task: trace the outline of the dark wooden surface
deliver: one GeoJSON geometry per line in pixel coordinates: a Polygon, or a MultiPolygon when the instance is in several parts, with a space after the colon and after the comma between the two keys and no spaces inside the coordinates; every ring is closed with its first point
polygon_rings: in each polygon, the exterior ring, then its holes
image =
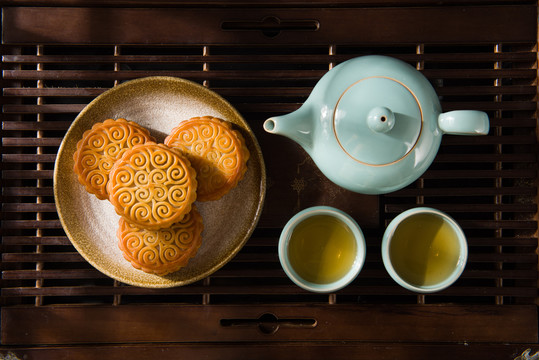
{"type": "Polygon", "coordinates": [[[276,1],[253,4],[242,1],[211,1],[211,10],[191,1],[140,1],[1,1],[3,15],[1,52],[2,118],[1,298],[0,356],[30,359],[161,358],[294,358],[415,359],[434,358],[513,359],[527,348],[538,351],[537,276],[537,3],[529,1],[505,2],[419,1],[276,1]],[[200,283],[172,289],[142,289],[114,282],[90,266],[72,247],[59,222],[52,194],[52,175],[57,148],[75,115],[93,98],[122,81],[150,75],[171,75],[198,81],[226,98],[243,114],[259,140],[267,166],[268,184],[264,213],[250,241],[230,263],[200,283]],[[491,120],[490,135],[483,137],[445,136],[435,162],[417,182],[400,191],[382,196],[353,194],[330,183],[301,148],[287,139],[265,133],[261,125],[267,117],[293,111],[303,103],[320,77],[331,67],[350,58],[369,54],[392,55],[413,65],[429,79],[439,95],[444,111],[463,109],[486,110],[491,120]],[[332,205],[349,212],[363,228],[367,239],[367,261],[358,279],[337,294],[322,295],[305,292],[291,283],[280,268],[276,248],[279,233],[286,220],[300,209],[317,204],[332,205]],[[455,285],[442,292],[424,296],[405,291],[390,279],[381,263],[380,240],[385,226],[394,216],[411,207],[427,205],[447,212],[461,224],[468,238],[470,253],[466,270],[455,285]]]}
{"type": "Polygon", "coordinates": [[[51,360],[87,360],[107,358],[112,360],[131,359],[150,359],[157,358],[165,360],[182,358],[201,359],[223,359],[254,358],[263,360],[280,359],[286,360],[299,359],[348,358],[363,360],[373,359],[388,360],[400,359],[405,360],[427,359],[434,358],[442,360],[467,359],[512,360],[516,358],[529,348],[529,344],[484,344],[464,343],[451,345],[445,344],[419,343],[411,343],[327,342],[276,342],[271,344],[265,343],[210,343],[158,344],[134,344],[99,346],[91,345],[33,348],[26,348],[6,349],[5,356],[20,356],[30,360],[42,359],[51,360]]]}
{"type": "Polygon", "coordinates": [[[275,44],[275,39],[281,44],[332,44],[337,39],[340,44],[415,43],[419,42],[454,43],[465,41],[484,43],[511,41],[532,41],[536,38],[535,29],[534,5],[489,7],[480,6],[417,8],[328,8],[321,11],[317,9],[215,9],[141,9],[117,8],[4,8],[4,42],[13,43],[129,44],[177,44],[180,35],[182,44],[275,44]],[[278,19],[284,23],[300,22],[300,29],[287,31],[274,35],[272,31],[286,25],[264,20],[269,17],[278,19]],[[309,25],[301,29],[301,21],[317,24],[316,31],[309,25]],[[351,27],[337,26],[344,23],[351,27]]]}
{"type": "Polygon", "coordinates": [[[538,334],[528,331],[536,326],[537,313],[534,305],[520,306],[509,306],[499,310],[495,305],[485,306],[425,305],[421,306],[396,304],[383,306],[365,305],[273,305],[269,313],[267,305],[216,305],[210,306],[166,305],[139,305],[135,308],[128,306],[111,307],[107,306],[49,306],[41,308],[11,307],[2,311],[2,329],[9,329],[3,337],[3,343],[10,344],[35,345],[97,343],[202,342],[210,340],[215,342],[246,341],[380,341],[391,342],[397,339],[402,342],[424,341],[437,343],[474,341],[507,343],[534,342],[538,334]]]}

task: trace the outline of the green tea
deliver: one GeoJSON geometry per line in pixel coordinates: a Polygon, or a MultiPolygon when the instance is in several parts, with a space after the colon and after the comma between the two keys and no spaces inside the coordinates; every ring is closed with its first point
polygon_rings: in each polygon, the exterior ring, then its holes
{"type": "Polygon", "coordinates": [[[292,267],[299,276],[306,280],[314,283],[325,284],[339,280],[350,270],[356,258],[357,246],[353,233],[345,223],[331,216],[325,215],[317,215],[309,218],[297,225],[291,235],[288,247],[289,259],[292,267]]]}
{"type": "Polygon", "coordinates": [[[394,232],[389,249],[389,253],[394,269],[402,279],[415,286],[429,286],[437,284],[449,277],[456,268],[460,252],[460,248],[457,235],[451,225],[438,216],[431,214],[417,214],[403,221],[394,232]]]}

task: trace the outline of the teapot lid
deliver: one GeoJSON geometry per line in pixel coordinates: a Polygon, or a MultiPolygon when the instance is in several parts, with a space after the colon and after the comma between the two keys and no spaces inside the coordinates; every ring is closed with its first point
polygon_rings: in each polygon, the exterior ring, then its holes
{"type": "Polygon", "coordinates": [[[411,153],[418,141],[423,127],[423,113],[419,102],[415,94],[404,84],[396,79],[384,76],[370,76],[355,82],[344,91],[337,102],[333,115],[333,127],[336,139],[340,146],[350,157],[359,162],[367,165],[378,166],[388,165],[397,162],[411,153]]]}

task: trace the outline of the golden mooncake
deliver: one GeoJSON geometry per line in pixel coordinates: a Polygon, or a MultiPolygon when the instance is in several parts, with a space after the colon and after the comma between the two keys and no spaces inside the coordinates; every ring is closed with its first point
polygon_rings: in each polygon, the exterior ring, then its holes
{"type": "Polygon", "coordinates": [[[206,116],[192,118],[182,122],[165,138],[165,145],[177,148],[188,157],[197,172],[198,189],[197,194],[197,200],[204,201],[217,200],[234,188],[243,177],[247,169],[247,162],[250,155],[243,138],[239,132],[232,129],[231,123],[215,117],[206,116]]]}
{"type": "Polygon", "coordinates": [[[130,262],[137,269],[142,270],[148,273],[159,275],[165,275],[174,272],[187,265],[188,261],[195,256],[202,242],[203,220],[197,209],[193,206],[191,212],[184,216],[181,221],[174,224],[167,228],[156,230],[141,229],[127,222],[124,218],[120,218],[117,234],[119,247],[123,254],[124,258],[130,262]]]}
{"type": "Polygon", "coordinates": [[[155,141],[153,137],[149,134],[148,130],[133,122],[122,119],[108,119],[103,122],[94,124],[90,130],[85,131],[82,138],[77,144],[76,150],[73,157],[74,161],[74,171],[78,177],[78,181],[84,186],[88,192],[93,194],[98,198],[102,200],[109,198],[106,188],[109,173],[114,163],[118,159],[129,149],[136,145],[151,141],[155,141]]]}
{"type": "Polygon", "coordinates": [[[178,151],[163,144],[149,142],[144,144],[136,146],[129,150],[115,163],[110,172],[107,188],[109,195],[109,200],[114,206],[117,213],[131,223],[136,226],[150,230],[165,228],[181,220],[185,215],[191,211],[192,204],[196,199],[197,180],[195,171],[191,166],[189,160],[178,151]]]}

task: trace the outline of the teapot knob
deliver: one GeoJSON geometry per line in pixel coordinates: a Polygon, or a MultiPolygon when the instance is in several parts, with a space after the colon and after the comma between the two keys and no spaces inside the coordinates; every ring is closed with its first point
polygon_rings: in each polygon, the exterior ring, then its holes
{"type": "Polygon", "coordinates": [[[395,116],[393,112],[389,109],[385,107],[375,107],[369,111],[367,118],[367,125],[372,131],[377,132],[384,133],[390,131],[393,127],[395,123],[395,116]]]}

